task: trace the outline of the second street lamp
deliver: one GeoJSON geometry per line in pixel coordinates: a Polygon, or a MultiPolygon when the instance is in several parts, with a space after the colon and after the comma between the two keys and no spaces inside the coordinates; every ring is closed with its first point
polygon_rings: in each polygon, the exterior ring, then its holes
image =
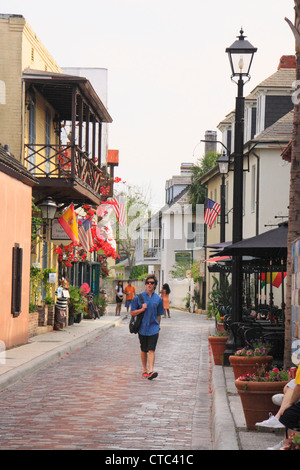
{"type": "Polygon", "coordinates": [[[228,174],[229,168],[229,158],[225,151],[224,151],[222,155],[217,159],[217,161],[219,168],[219,173],[220,173],[222,177],[221,192],[221,201],[220,222],[220,243],[225,242],[225,175],[228,174]]]}
{"type": "MultiPolygon", "coordinates": [[[[235,243],[243,239],[243,156],[244,134],[244,103],[243,88],[245,83],[250,80],[250,70],[254,54],[257,50],[245,38],[242,28],[237,39],[226,51],[228,55],[231,67],[232,73],[231,79],[238,85],[238,94],[236,98],[235,121],[234,152],[231,156],[233,157],[234,167],[233,207],[233,223],[232,242],[235,243]]],[[[232,321],[235,322],[241,321],[242,317],[242,256],[234,256],[232,259],[232,321]]]]}

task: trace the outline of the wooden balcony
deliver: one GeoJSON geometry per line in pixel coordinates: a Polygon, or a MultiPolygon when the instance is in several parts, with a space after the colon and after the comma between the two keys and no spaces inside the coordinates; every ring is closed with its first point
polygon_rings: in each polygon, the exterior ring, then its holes
{"type": "Polygon", "coordinates": [[[38,184],[34,186],[33,191],[36,200],[41,200],[50,196],[57,202],[68,204],[71,202],[78,204],[88,203],[98,205],[102,200],[112,196],[113,184],[111,175],[113,171],[109,174],[106,167],[99,168],[96,162],[90,158],[76,145],[72,146],[71,144],[65,145],[27,144],[25,147],[25,165],[31,174],[38,180],[38,184]]]}

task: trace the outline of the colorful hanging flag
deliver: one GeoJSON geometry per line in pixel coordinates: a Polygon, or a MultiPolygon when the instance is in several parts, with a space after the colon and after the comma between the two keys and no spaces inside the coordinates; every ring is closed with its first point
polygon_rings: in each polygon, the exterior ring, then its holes
{"type": "Polygon", "coordinates": [[[75,210],[74,209],[74,204],[72,203],[62,216],[58,219],[58,221],[65,231],[74,244],[77,245],[79,241],[78,232],[78,228],[75,210]]]}
{"type": "Polygon", "coordinates": [[[120,225],[122,226],[126,224],[126,219],[125,208],[124,203],[120,201],[119,203],[116,198],[110,199],[112,200],[102,202],[101,206],[98,207],[97,211],[97,215],[102,216],[99,214],[103,213],[103,208],[102,206],[106,205],[110,205],[112,208],[120,225]]]}
{"type": "Polygon", "coordinates": [[[214,222],[216,218],[220,212],[221,208],[220,204],[217,203],[210,199],[207,199],[207,204],[204,216],[204,223],[208,225],[210,229],[211,229],[214,222]]]}
{"type": "MultiPolygon", "coordinates": [[[[272,275],[272,286],[279,288],[280,286],[282,282],[282,272],[273,272],[272,275]]],[[[260,282],[261,288],[262,289],[266,284],[270,284],[271,278],[271,273],[269,272],[267,273],[263,273],[260,275],[260,279],[261,283],[260,282]]],[[[285,271],[283,274],[283,280],[286,276],[287,274],[285,271]]]]}
{"type": "Polygon", "coordinates": [[[91,219],[82,219],[80,224],[79,225],[78,231],[79,239],[80,243],[84,249],[87,253],[89,252],[90,248],[92,248],[94,244],[92,235],[91,230],[92,223],[91,219]]]}

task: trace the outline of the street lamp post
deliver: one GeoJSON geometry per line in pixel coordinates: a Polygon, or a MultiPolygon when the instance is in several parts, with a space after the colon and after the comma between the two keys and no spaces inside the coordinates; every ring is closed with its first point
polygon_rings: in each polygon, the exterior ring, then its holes
{"type": "MultiPolygon", "coordinates": [[[[254,54],[257,50],[245,38],[242,28],[236,41],[226,50],[228,54],[232,72],[231,78],[238,86],[238,93],[236,98],[235,123],[234,154],[230,155],[234,158],[234,176],[233,199],[233,223],[232,242],[235,243],[243,239],[243,155],[244,133],[244,103],[243,88],[245,83],[250,80],[250,70],[254,54]]],[[[232,259],[232,321],[235,322],[241,321],[242,317],[242,256],[234,256],[232,259]]]]}

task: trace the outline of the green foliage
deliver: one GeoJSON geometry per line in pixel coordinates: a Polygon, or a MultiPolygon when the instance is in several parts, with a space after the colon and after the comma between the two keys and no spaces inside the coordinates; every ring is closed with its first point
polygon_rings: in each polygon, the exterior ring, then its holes
{"type": "Polygon", "coordinates": [[[215,311],[219,305],[225,306],[226,307],[231,305],[231,286],[229,283],[228,279],[228,275],[224,277],[224,281],[222,286],[219,286],[219,282],[217,278],[214,276],[213,277],[214,282],[211,290],[208,295],[208,297],[211,303],[214,310],[215,311]]]}
{"type": "Polygon", "coordinates": [[[108,302],[105,298],[104,295],[99,294],[99,295],[94,298],[94,303],[98,308],[98,309],[100,316],[104,315],[106,307],[107,307],[108,302]]]}
{"type": "Polygon", "coordinates": [[[51,296],[51,285],[49,282],[49,273],[56,273],[56,270],[53,268],[47,268],[43,270],[42,277],[43,284],[46,294],[44,301],[45,300],[46,302],[46,297],[48,300],[51,296]]]}
{"type": "Polygon", "coordinates": [[[138,266],[134,266],[131,271],[129,277],[129,279],[133,280],[134,279],[139,279],[143,280],[144,278],[147,274],[147,267],[143,266],[144,265],[140,265],[138,266]]]}
{"type": "Polygon", "coordinates": [[[189,201],[194,207],[198,204],[204,204],[206,197],[206,187],[200,184],[200,178],[216,166],[216,161],[220,154],[209,153],[201,159],[197,159],[197,164],[193,166],[192,171],[192,182],[190,186],[188,191],[189,201]]]}
{"type": "Polygon", "coordinates": [[[170,276],[175,279],[182,279],[186,278],[186,273],[190,268],[190,263],[187,261],[182,261],[181,263],[177,262],[174,264],[172,268],[169,272],[170,276]]]}
{"type": "Polygon", "coordinates": [[[34,203],[34,197],[32,197],[32,213],[31,232],[31,240],[32,242],[36,241],[38,237],[39,237],[38,232],[43,223],[43,218],[41,218],[41,211],[34,203]]]}
{"type": "Polygon", "coordinates": [[[81,295],[80,288],[78,287],[70,286],[69,288],[69,292],[70,296],[68,300],[69,312],[69,314],[74,316],[75,317],[83,312],[85,307],[87,303],[85,298],[81,295]]]}
{"type": "Polygon", "coordinates": [[[46,305],[54,305],[54,302],[55,304],[53,297],[52,299],[51,295],[47,296],[45,296],[44,301],[46,305]]]}
{"type": "Polygon", "coordinates": [[[35,306],[36,307],[39,289],[42,273],[42,272],[41,268],[33,266],[31,266],[30,269],[30,277],[31,297],[31,304],[35,306]]]}

